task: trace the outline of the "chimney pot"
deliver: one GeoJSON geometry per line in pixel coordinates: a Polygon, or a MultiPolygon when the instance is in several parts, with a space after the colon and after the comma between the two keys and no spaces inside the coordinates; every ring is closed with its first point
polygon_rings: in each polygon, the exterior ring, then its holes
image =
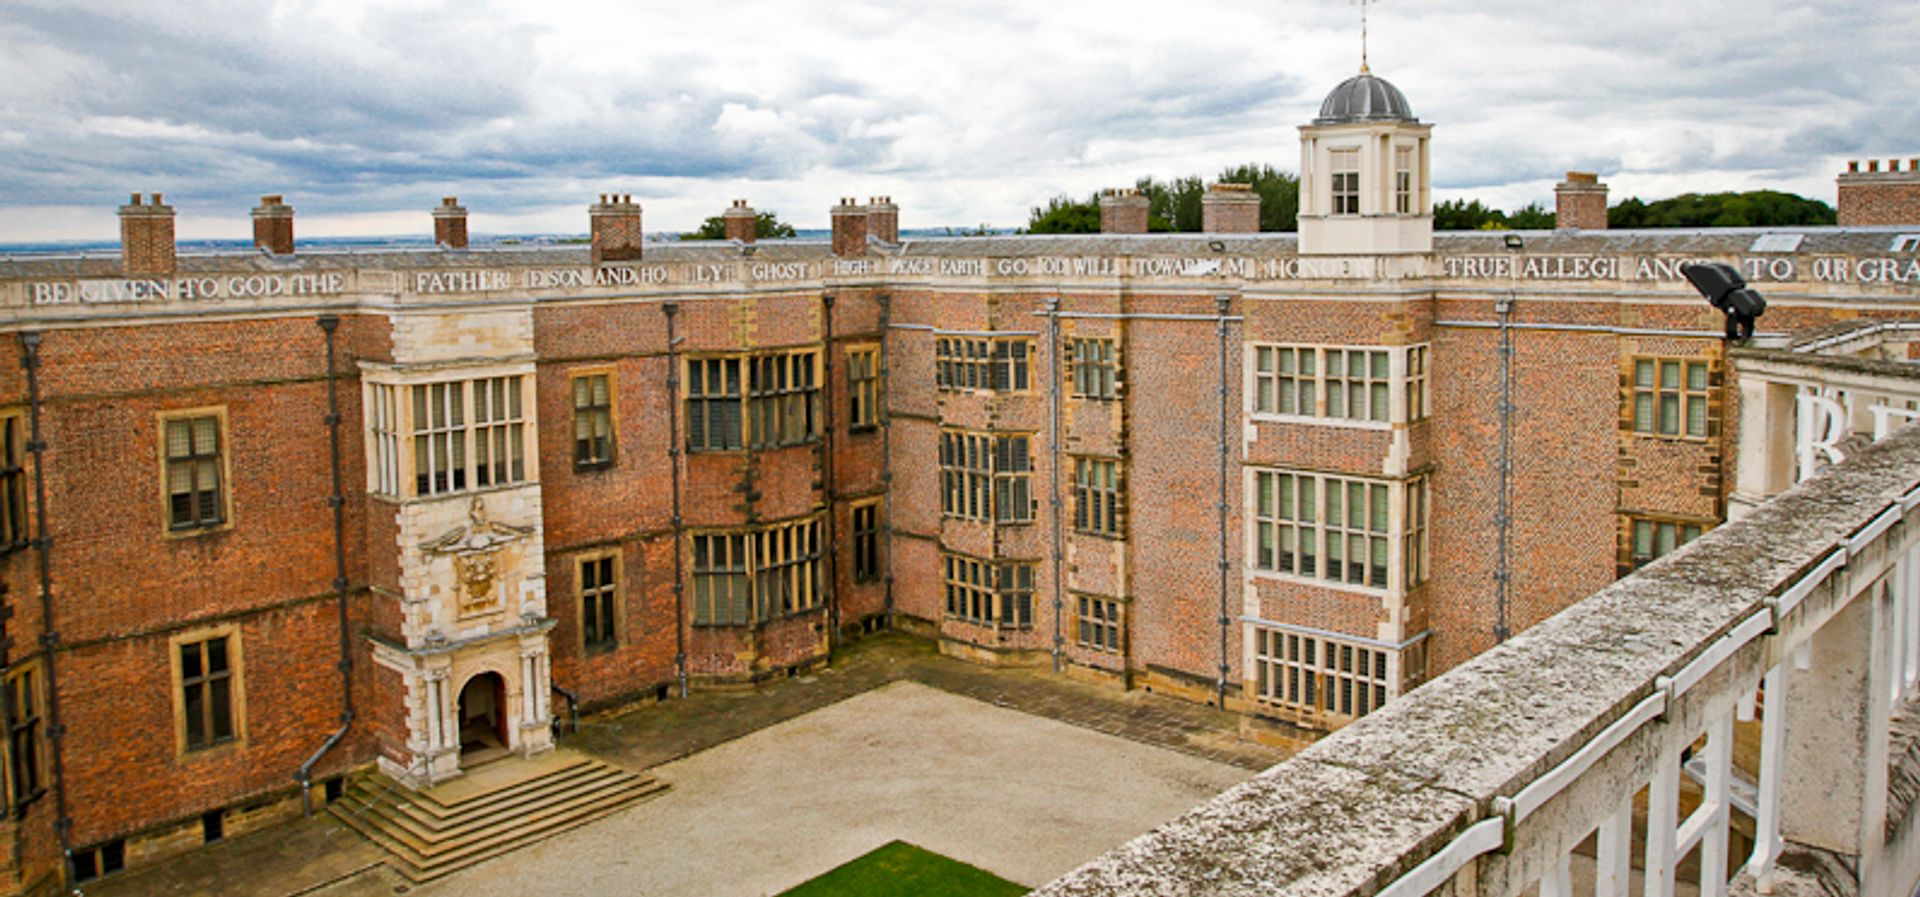
{"type": "Polygon", "coordinates": [[[728,210],[722,216],[724,238],[744,243],[753,243],[757,236],[756,232],[757,216],[745,199],[735,199],[728,210]]]}
{"type": "Polygon", "coordinates": [[[175,224],[173,210],[163,205],[161,194],[155,193],[151,205],[142,205],[142,194],[133,193],[130,204],[120,209],[121,248],[123,273],[130,277],[172,274],[176,270],[175,224]]]}
{"type": "Polygon", "coordinates": [[[1101,232],[1107,234],[1146,234],[1149,229],[1149,202],[1135,190],[1126,188],[1110,189],[1100,202],[1101,232]]]}
{"type": "Polygon", "coordinates": [[[834,255],[845,258],[865,255],[869,226],[869,209],[856,204],[852,198],[843,196],[837,206],[830,210],[832,229],[831,245],[834,255]]]}
{"type": "Polygon", "coordinates": [[[261,205],[252,211],[255,247],[276,255],[288,255],[294,253],[293,209],[284,203],[284,196],[280,194],[270,194],[261,196],[261,205]]]}
{"type": "Polygon", "coordinates": [[[458,205],[457,197],[448,196],[442,199],[441,206],[433,210],[435,244],[451,249],[464,249],[468,247],[467,210],[458,205]]]}
{"type": "Polygon", "coordinates": [[[642,259],[644,234],[642,227],[641,207],[631,202],[631,195],[614,193],[612,203],[607,202],[607,195],[602,195],[601,205],[590,209],[592,260],[595,267],[607,261],[638,261],[642,259]]]}
{"type": "Polygon", "coordinates": [[[899,242],[899,210],[890,196],[882,195],[873,198],[867,209],[867,228],[870,235],[888,244],[895,244],[899,242]]]}
{"type": "Polygon", "coordinates": [[[1213,183],[1202,197],[1203,233],[1258,233],[1262,200],[1252,189],[1252,185],[1241,183],[1213,183]]]}
{"type": "Polygon", "coordinates": [[[1607,226],[1608,187],[1600,182],[1597,173],[1569,171],[1564,181],[1556,186],[1556,227],[1566,229],[1605,230],[1607,226]]]}

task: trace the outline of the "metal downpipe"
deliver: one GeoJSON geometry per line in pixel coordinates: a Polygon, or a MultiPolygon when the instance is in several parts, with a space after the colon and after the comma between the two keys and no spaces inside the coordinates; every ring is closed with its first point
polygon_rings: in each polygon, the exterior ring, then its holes
{"type": "Polygon", "coordinates": [[[1060,358],[1062,347],[1059,326],[1059,296],[1053,296],[1044,300],[1048,322],[1048,353],[1050,369],[1048,399],[1050,473],[1051,543],[1051,570],[1053,601],[1052,671],[1056,673],[1062,671],[1064,638],[1063,631],[1063,556],[1060,416],[1061,410],[1061,371],[1060,358]]]}
{"type": "Polygon", "coordinates": [[[1228,607],[1230,561],[1228,550],[1229,402],[1228,362],[1229,358],[1229,315],[1231,296],[1219,294],[1216,298],[1219,353],[1218,389],[1219,411],[1218,452],[1219,486],[1217,507],[1218,521],[1219,618],[1219,658],[1216,705],[1224,710],[1228,684],[1229,631],[1231,623],[1228,607]]]}
{"type": "Polygon", "coordinates": [[[56,830],[63,861],[63,881],[72,889],[74,873],[71,833],[72,825],[64,780],[64,742],[65,728],[60,716],[56,656],[61,639],[54,625],[54,605],[51,587],[51,556],[52,539],[49,535],[44,453],[46,446],[42,436],[42,405],[38,381],[40,332],[23,330],[20,334],[22,358],[29,394],[29,437],[26,448],[34,457],[35,512],[36,536],[32,543],[37,555],[42,615],[41,644],[44,648],[48,723],[45,735],[50,743],[56,814],[56,830]]]}
{"type": "Polygon", "coordinates": [[[312,768],[344,738],[356,716],[351,689],[351,640],[347,593],[348,583],[344,541],[344,505],[342,460],[335,338],[340,319],[334,315],[323,315],[316,321],[324,334],[326,349],[328,410],[324,420],[329,432],[332,492],[328,500],[333,518],[336,575],[332,583],[337,599],[339,646],[338,668],[341,676],[341,724],[299,768],[293,777],[301,784],[303,813],[312,816],[310,787],[312,768]]]}
{"type": "Polygon", "coordinates": [[[824,553],[827,567],[826,583],[827,595],[829,659],[833,656],[840,643],[840,611],[837,573],[838,569],[837,512],[834,471],[834,455],[837,447],[833,379],[833,314],[836,298],[831,292],[822,295],[823,313],[823,352],[821,374],[821,403],[825,406],[820,417],[823,428],[821,445],[822,483],[826,507],[825,538],[827,549],[824,553]]]}
{"type": "Polygon", "coordinates": [[[678,350],[679,338],[676,334],[678,303],[664,303],[661,308],[666,318],[670,433],[669,454],[671,474],[671,489],[674,577],[673,587],[676,616],[676,644],[675,665],[679,698],[688,696],[688,675],[686,655],[686,619],[681,501],[682,493],[680,464],[682,458],[679,432],[680,394],[680,368],[678,350]]]}

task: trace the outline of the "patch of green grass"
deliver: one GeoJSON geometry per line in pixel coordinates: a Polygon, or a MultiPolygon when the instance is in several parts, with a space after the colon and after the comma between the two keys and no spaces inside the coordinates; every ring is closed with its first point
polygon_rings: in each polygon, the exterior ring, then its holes
{"type": "Polygon", "coordinates": [[[1005,880],[978,868],[896,840],[783,893],[778,897],[1018,897],[1027,893],[1029,889],[1005,880]]]}

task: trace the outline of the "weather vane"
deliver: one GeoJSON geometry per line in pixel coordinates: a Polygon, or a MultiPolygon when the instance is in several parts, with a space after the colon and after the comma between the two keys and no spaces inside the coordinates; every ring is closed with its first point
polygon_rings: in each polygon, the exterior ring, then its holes
{"type": "Polygon", "coordinates": [[[1368,64],[1367,43],[1367,11],[1368,7],[1379,0],[1350,0],[1351,3],[1359,8],[1361,15],[1362,74],[1369,73],[1370,69],[1368,64]]]}

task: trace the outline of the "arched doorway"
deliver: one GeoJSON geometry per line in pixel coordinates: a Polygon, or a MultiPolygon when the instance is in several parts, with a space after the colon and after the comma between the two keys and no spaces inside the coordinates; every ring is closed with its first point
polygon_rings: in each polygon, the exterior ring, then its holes
{"type": "Polygon", "coordinates": [[[504,753],[508,746],[506,687],[503,677],[495,672],[483,672],[470,678],[461,689],[458,700],[457,717],[460,724],[460,743],[463,763],[471,759],[481,759],[497,753],[504,753]]]}

